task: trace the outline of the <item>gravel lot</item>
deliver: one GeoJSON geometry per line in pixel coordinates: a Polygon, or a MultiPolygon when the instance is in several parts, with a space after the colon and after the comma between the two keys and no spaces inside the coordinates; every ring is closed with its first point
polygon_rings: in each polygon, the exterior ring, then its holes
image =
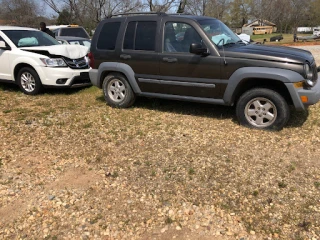
{"type": "MultiPolygon", "coordinates": [[[[114,109],[106,106],[101,90],[94,87],[81,90],[51,90],[40,96],[30,97],[20,93],[17,87],[0,84],[0,135],[2,143],[0,147],[0,239],[197,239],[249,239],[320,239],[320,105],[311,106],[307,114],[293,112],[288,126],[280,132],[264,132],[240,127],[236,121],[234,108],[154,99],[139,99],[131,109],[114,109]]],[[[311,50],[320,65],[320,46],[300,47],[311,50]]]]}

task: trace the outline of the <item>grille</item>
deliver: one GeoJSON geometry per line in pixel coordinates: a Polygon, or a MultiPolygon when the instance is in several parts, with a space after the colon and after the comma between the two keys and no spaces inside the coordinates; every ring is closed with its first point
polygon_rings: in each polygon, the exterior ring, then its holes
{"type": "Polygon", "coordinates": [[[316,63],[314,61],[312,65],[312,67],[311,65],[314,75],[314,80],[318,79],[318,75],[316,63]]]}
{"type": "Polygon", "coordinates": [[[70,68],[75,69],[84,69],[89,68],[88,62],[86,58],[87,57],[81,57],[83,58],[74,59],[64,58],[65,61],[70,68]]]}

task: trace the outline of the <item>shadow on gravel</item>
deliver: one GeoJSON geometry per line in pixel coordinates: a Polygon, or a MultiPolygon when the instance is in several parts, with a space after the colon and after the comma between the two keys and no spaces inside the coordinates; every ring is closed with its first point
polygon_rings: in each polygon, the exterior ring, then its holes
{"type": "MultiPolygon", "coordinates": [[[[157,111],[175,113],[177,114],[188,115],[206,117],[221,119],[231,119],[236,122],[235,110],[234,107],[223,106],[210,104],[190,102],[186,102],[182,101],[161,99],[154,98],[138,97],[135,102],[132,108],[140,108],[157,111]]],[[[103,95],[96,98],[97,100],[106,103],[103,95]]]]}
{"type": "MultiPolygon", "coordinates": [[[[132,108],[141,108],[158,111],[197,116],[208,117],[219,119],[231,119],[235,124],[239,124],[236,117],[235,107],[217,105],[200,103],[188,102],[172,100],[147,98],[143,97],[138,97],[132,108]]],[[[290,118],[285,128],[293,128],[300,127],[304,124],[307,119],[309,115],[309,111],[297,112],[292,108],[290,109],[291,113],[290,118]]],[[[98,101],[105,102],[104,96],[100,94],[100,96],[95,99],[98,101]]]]}
{"type": "Polygon", "coordinates": [[[290,118],[286,126],[286,128],[293,128],[300,127],[304,124],[307,119],[309,115],[309,111],[308,110],[301,112],[296,111],[292,108],[290,109],[291,113],[290,118]]]}
{"type": "Polygon", "coordinates": [[[0,91],[16,92],[19,92],[20,90],[18,86],[16,84],[12,83],[0,83],[0,91]]]}

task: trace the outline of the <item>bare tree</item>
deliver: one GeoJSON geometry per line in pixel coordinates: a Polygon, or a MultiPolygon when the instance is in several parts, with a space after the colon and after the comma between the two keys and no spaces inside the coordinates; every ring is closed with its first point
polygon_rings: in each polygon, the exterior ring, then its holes
{"type": "Polygon", "coordinates": [[[24,26],[35,27],[39,25],[38,18],[41,9],[41,5],[39,6],[35,1],[31,0],[2,0],[1,3],[1,14],[2,18],[7,20],[10,23],[15,25],[24,26]]]}
{"type": "Polygon", "coordinates": [[[172,0],[165,0],[161,1],[157,0],[148,0],[145,2],[147,2],[146,4],[149,11],[164,12],[166,12],[170,10],[171,8],[176,7],[178,6],[180,1],[172,0]]]}

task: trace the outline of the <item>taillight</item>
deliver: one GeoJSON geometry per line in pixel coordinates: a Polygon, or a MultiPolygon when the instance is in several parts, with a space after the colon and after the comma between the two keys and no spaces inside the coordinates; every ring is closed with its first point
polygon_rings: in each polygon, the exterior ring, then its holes
{"type": "Polygon", "coordinates": [[[94,68],[94,57],[92,52],[89,52],[88,54],[89,62],[89,66],[92,68],[94,68]]]}

